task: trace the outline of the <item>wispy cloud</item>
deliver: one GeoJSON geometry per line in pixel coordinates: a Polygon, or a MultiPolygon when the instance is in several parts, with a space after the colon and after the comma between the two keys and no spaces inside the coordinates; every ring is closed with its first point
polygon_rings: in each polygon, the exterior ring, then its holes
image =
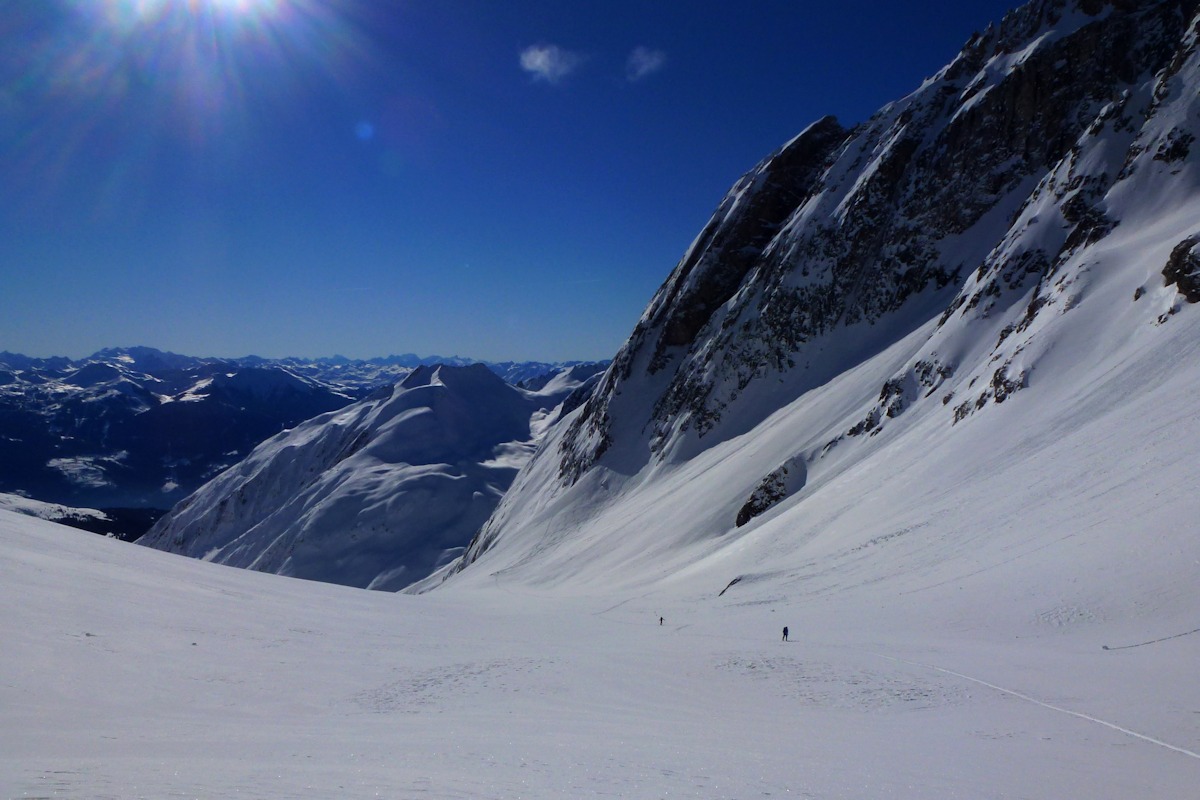
{"type": "Polygon", "coordinates": [[[638,45],[630,54],[626,62],[626,76],[629,81],[635,82],[661,70],[666,62],[666,54],[662,51],[638,45]]]}
{"type": "Polygon", "coordinates": [[[558,84],[579,67],[583,60],[582,55],[551,44],[543,44],[527,47],[520,55],[520,67],[531,74],[535,80],[541,80],[553,84],[558,84]]]}

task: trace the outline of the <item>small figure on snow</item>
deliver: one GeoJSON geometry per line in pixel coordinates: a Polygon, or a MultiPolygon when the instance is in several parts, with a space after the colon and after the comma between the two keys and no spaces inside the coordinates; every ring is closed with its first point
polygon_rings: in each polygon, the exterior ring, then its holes
{"type": "Polygon", "coordinates": [[[788,635],[789,631],[787,626],[784,626],[782,632],[782,641],[787,642],[788,640],[788,635]]]}
{"type": "Polygon", "coordinates": [[[660,626],[662,626],[664,621],[664,618],[660,616],[660,626]]]}

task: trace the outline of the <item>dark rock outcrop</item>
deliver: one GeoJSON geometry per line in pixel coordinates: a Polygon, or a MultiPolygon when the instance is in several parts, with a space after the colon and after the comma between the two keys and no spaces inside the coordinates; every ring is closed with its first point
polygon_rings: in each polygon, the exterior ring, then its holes
{"type": "Polygon", "coordinates": [[[1166,286],[1175,285],[1180,294],[1190,303],[1200,302],[1200,253],[1197,253],[1197,245],[1200,245],[1200,236],[1193,236],[1182,241],[1174,248],[1162,272],[1166,286]]]}

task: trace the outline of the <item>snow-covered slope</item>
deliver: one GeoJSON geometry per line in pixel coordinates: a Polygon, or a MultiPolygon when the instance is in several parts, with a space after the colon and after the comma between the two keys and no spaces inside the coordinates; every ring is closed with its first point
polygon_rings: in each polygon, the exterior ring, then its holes
{"type": "Polygon", "coordinates": [[[373,589],[397,589],[423,577],[458,554],[490,514],[518,470],[532,453],[534,436],[546,425],[546,417],[596,369],[570,368],[536,394],[511,386],[482,364],[468,367],[419,367],[402,382],[342,410],[319,416],[262,443],[248,457],[187,497],[138,542],[145,545],[234,566],[373,589]]]}
{"type": "Polygon", "coordinates": [[[0,493],[0,510],[10,511],[45,520],[69,524],[65,521],[69,519],[81,520],[85,519],[100,520],[106,519],[104,512],[96,509],[89,509],[64,506],[60,504],[46,503],[16,495],[0,493]]]}
{"type": "MultiPolygon", "coordinates": [[[[214,797],[277,798],[625,798],[804,797],[824,800],[990,798],[1124,800],[1193,797],[1200,771],[1197,604],[1161,601],[1185,590],[1165,585],[1145,599],[1141,618],[1116,620],[1103,614],[1132,572],[1154,572],[1163,562],[1140,543],[1108,539],[1110,562],[1124,555],[1120,570],[1091,575],[1091,566],[1105,560],[1083,533],[1035,553],[1030,532],[975,544],[975,575],[900,575],[913,549],[929,562],[967,561],[954,538],[917,531],[842,554],[810,569],[809,580],[746,578],[721,596],[708,575],[681,576],[671,587],[542,592],[495,585],[476,593],[457,588],[413,597],[282,578],[175,557],[0,510],[0,797],[111,798],[214,797]],[[1087,582],[1089,604],[1052,604],[1038,617],[997,614],[1011,595],[1047,594],[1046,573],[1019,567],[1062,557],[1057,583],[1087,582]],[[1014,567],[984,573],[986,566],[1007,559],[1014,567]]],[[[1006,482],[976,473],[962,481],[1004,511],[1006,482]]],[[[1165,492],[1188,481],[1165,462],[1155,471],[1165,492]]],[[[975,522],[965,506],[940,518],[944,530],[975,522]]],[[[1177,554],[1181,571],[1199,554],[1192,548],[1177,554]]]]}
{"type": "MultiPolygon", "coordinates": [[[[703,569],[712,583],[771,574],[812,581],[834,559],[862,560],[865,579],[934,584],[1026,551],[1044,554],[1014,568],[1042,571],[1051,587],[1072,549],[1053,544],[1066,536],[1097,545],[1094,569],[1121,571],[1121,540],[1155,541],[1167,554],[1187,546],[1180,524],[1197,510],[1195,495],[1183,482],[1166,491],[1151,464],[1183,465],[1200,444],[1193,408],[1200,381],[1197,358],[1200,250],[1200,100],[1197,3],[1037,0],[970,41],[954,61],[914,92],[850,131],[828,118],[811,126],[738,182],[653,300],[591,399],[548,439],[460,562],[420,588],[457,573],[454,580],[641,584],[703,569]],[[871,562],[880,547],[908,553],[886,571],[871,562]],[[929,539],[953,539],[937,558],[925,555],[929,539]]],[[[1188,568],[1162,557],[1157,570],[1131,576],[1127,604],[1185,577],[1188,568]]],[[[1022,598],[1019,613],[1042,613],[1051,597],[1022,598]]]]}

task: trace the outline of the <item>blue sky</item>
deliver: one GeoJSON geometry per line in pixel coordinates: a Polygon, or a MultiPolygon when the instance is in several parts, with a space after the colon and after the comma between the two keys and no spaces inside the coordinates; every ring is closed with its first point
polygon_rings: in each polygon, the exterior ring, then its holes
{"type": "Polygon", "coordinates": [[[793,2],[458,0],[0,0],[0,268],[0,351],[80,357],[106,346],[147,345],[198,356],[381,355],[406,351],[505,360],[610,358],[731,184],[759,160],[825,113],[851,125],[906,93],[952,58],[971,33],[1000,18],[1011,3],[983,0],[793,2]]]}

